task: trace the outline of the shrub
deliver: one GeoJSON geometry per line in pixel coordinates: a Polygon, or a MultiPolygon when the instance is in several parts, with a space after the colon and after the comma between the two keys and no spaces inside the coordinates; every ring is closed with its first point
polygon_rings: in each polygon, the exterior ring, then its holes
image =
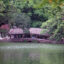
{"type": "Polygon", "coordinates": [[[47,29],[43,29],[41,32],[41,34],[45,34],[49,32],[49,30],[47,29]]]}

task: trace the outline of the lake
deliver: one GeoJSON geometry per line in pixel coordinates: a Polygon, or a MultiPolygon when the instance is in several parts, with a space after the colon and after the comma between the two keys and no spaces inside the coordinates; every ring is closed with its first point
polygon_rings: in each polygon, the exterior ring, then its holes
{"type": "Polygon", "coordinates": [[[30,43],[31,44],[27,43],[0,43],[0,64],[64,64],[64,45],[57,44],[59,45],[55,44],[42,44],[32,43],[34,44],[30,43]]]}

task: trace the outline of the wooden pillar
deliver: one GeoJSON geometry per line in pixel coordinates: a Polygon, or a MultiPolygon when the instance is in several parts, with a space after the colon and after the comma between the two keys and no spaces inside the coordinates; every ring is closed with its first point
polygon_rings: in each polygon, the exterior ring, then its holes
{"type": "Polygon", "coordinates": [[[10,37],[11,40],[11,35],[9,35],[10,37]]]}
{"type": "Polygon", "coordinates": [[[36,39],[37,37],[39,35],[36,35],[36,39]]]}
{"type": "Polygon", "coordinates": [[[24,38],[24,34],[22,34],[22,38],[24,38]]]}
{"type": "Polygon", "coordinates": [[[18,38],[18,35],[16,33],[16,38],[18,38]]]}
{"type": "Polygon", "coordinates": [[[32,34],[30,34],[31,39],[32,38],[32,34]]]}

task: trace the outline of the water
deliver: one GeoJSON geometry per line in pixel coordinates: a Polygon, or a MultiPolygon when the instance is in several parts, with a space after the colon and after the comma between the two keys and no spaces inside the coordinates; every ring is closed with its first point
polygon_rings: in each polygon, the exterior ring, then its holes
{"type": "Polygon", "coordinates": [[[23,44],[13,43],[15,44],[11,43],[10,44],[6,43],[8,44],[0,44],[0,64],[64,64],[64,45],[56,45],[42,44],[23,44]]]}

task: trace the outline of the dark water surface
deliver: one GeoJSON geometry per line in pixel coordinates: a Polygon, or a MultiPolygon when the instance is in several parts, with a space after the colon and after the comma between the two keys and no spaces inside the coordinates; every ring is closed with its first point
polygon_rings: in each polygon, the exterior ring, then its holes
{"type": "Polygon", "coordinates": [[[64,45],[57,45],[43,44],[25,44],[19,43],[21,44],[15,43],[5,43],[1,44],[0,42],[0,64],[64,64],[64,45]]]}

